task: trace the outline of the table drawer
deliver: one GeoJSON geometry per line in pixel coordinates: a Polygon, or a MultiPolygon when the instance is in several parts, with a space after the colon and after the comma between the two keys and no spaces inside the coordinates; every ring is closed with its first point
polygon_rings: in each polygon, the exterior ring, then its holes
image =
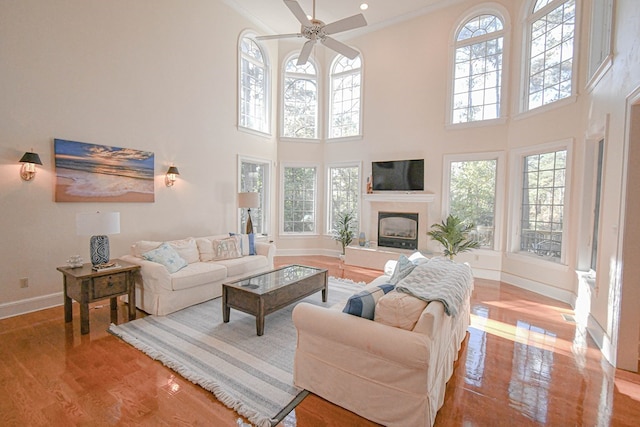
{"type": "Polygon", "coordinates": [[[124,293],[127,291],[126,273],[119,273],[112,275],[94,278],[93,281],[93,292],[92,299],[103,298],[124,293]]]}

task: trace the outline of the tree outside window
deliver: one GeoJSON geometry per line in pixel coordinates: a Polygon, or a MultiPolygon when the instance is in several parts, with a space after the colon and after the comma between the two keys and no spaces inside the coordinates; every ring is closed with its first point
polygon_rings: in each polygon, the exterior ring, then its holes
{"type": "MultiPolygon", "coordinates": [[[[268,234],[267,226],[268,222],[267,215],[268,210],[266,209],[265,202],[268,198],[268,191],[269,163],[245,159],[242,159],[240,163],[240,192],[258,192],[260,195],[260,206],[251,208],[251,217],[255,232],[259,234],[268,234]]],[[[246,229],[247,214],[247,210],[241,209],[241,230],[246,229]]]]}
{"type": "Polygon", "coordinates": [[[316,68],[310,59],[303,65],[296,65],[297,57],[293,57],[286,63],[284,74],[283,107],[283,124],[282,137],[294,138],[313,139],[318,137],[318,93],[316,68]]]}
{"type": "Polygon", "coordinates": [[[327,232],[336,229],[336,220],[343,214],[348,212],[353,213],[356,219],[353,225],[354,230],[359,230],[359,202],[361,185],[360,182],[360,169],[358,165],[349,165],[347,166],[333,166],[329,167],[329,210],[327,232]]]}
{"type": "Polygon", "coordinates": [[[283,233],[316,233],[316,220],[315,216],[316,208],[316,183],[317,167],[285,167],[283,174],[284,195],[283,218],[283,233]]]}
{"type": "Polygon", "coordinates": [[[361,61],[359,56],[352,60],[342,56],[338,56],[334,62],[331,73],[331,78],[329,138],[337,138],[361,135],[360,123],[361,113],[361,61]]]}
{"type": "Polygon", "coordinates": [[[265,133],[269,131],[268,122],[268,69],[265,54],[256,41],[249,37],[243,37],[240,42],[240,72],[239,81],[240,87],[239,126],[253,130],[265,133]]]}

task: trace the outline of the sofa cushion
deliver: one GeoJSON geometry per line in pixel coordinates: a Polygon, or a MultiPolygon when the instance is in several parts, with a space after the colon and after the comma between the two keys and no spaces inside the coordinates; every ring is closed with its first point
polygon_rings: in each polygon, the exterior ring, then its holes
{"type": "Polygon", "coordinates": [[[226,238],[212,241],[213,251],[213,260],[222,260],[238,258],[242,257],[241,244],[241,236],[231,236],[226,238]]]}
{"type": "Polygon", "coordinates": [[[185,289],[213,282],[224,280],[227,276],[227,270],[224,266],[213,263],[208,263],[199,262],[190,264],[179,271],[171,275],[171,288],[176,291],[185,289]]]}
{"type": "Polygon", "coordinates": [[[142,255],[144,259],[164,265],[170,273],[175,273],[189,264],[182,258],[180,256],[172,246],[167,243],[162,243],[160,246],[150,251],[146,252],[142,255]]]}
{"type": "Polygon", "coordinates": [[[374,321],[395,327],[407,330],[413,330],[422,313],[429,303],[414,297],[408,294],[392,291],[381,297],[378,301],[375,308],[374,321]]]}
{"type": "Polygon", "coordinates": [[[168,241],[168,242],[185,261],[190,264],[196,262],[200,262],[200,256],[196,242],[194,238],[188,238],[180,240],[168,241]]]}
{"type": "Polygon", "coordinates": [[[144,258],[143,254],[159,247],[163,242],[159,241],[150,241],[142,240],[144,241],[139,241],[133,244],[131,248],[131,254],[139,258],[144,258]]]}
{"type": "Polygon", "coordinates": [[[377,301],[385,294],[394,289],[394,285],[390,284],[384,284],[374,287],[370,287],[351,296],[348,300],[343,310],[346,313],[371,320],[374,320],[375,306],[377,301]]]}
{"type": "Polygon", "coordinates": [[[257,270],[264,270],[268,268],[269,264],[267,257],[263,256],[248,256],[239,258],[223,260],[217,260],[213,262],[227,267],[227,273],[229,277],[240,276],[244,276],[257,273],[257,270]]]}

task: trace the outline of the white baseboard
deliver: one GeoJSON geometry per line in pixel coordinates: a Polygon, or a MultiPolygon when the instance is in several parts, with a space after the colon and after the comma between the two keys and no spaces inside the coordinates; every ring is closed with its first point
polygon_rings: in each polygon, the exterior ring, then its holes
{"type": "Polygon", "coordinates": [[[275,256],[328,256],[338,258],[341,252],[332,250],[324,249],[281,249],[277,248],[275,256]]]}
{"type": "Polygon", "coordinates": [[[45,309],[58,306],[63,305],[63,292],[60,292],[52,294],[1,304],[0,305],[0,319],[2,319],[45,309]]]}
{"type": "Polygon", "coordinates": [[[501,279],[501,271],[483,269],[475,268],[472,267],[473,277],[476,278],[491,280],[500,281],[501,279]]]}
{"type": "Polygon", "coordinates": [[[549,297],[568,304],[574,307],[576,298],[572,292],[524,278],[503,272],[500,276],[500,280],[511,285],[537,293],[541,295],[549,297]]]}

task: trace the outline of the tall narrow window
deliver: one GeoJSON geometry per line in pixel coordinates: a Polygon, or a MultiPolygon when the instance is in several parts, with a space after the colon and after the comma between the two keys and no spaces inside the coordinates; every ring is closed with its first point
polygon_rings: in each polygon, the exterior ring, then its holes
{"type": "Polygon", "coordinates": [[[591,259],[590,266],[593,271],[596,271],[598,250],[598,240],[600,216],[601,192],[602,188],[603,172],[604,148],[604,140],[600,140],[598,144],[597,150],[596,183],[593,225],[591,247],[591,259]]]}
{"type": "Polygon", "coordinates": [[[575,0],[537,0],[528,18],[529,59],[528,64],[528,90],[526,100],[526,109],[530,110],[569,97],[573,94],[573,63],[576,16],[576,7],[575,0]]]}
{"type": "Polygon", "coordinates": [[[529,155],[523,158],[522,181],[522,194],[520,236],[520,251],[532,253],[549,260],[557,262],[562,261],[562,252],[563,230],[565,207],[565,194],[567,159],[567,150],[561,150],[529,155]]]}
{"type": "Polygon", "coordinates": [[[268,106],[269,102],[268,89],[268,80],[269,70],[267,58],[265,53],[258,43],[252,37],[246,36],[240,39],[239,50],[240,61],[239,74],[239,118],[238,122],[240,127],[268,134],[269,130],[268,106]]]}
{"type": "MultiPolygon", "coordinates": [[[[255,232],[259,234],[268,234],[269,214],[268,202],[269,198],[269,188],[270,166],[270,161],[244,158],[240,158],[240,167],[239,192],[258,192],[260,196],[260,206],[251,208],[251,217],[255,232]]],[[[240,215],[240,230],[245,230],[247,218],[247,211],[242,209],[240,215]]]]}
{"type": "Polygon", "coordinates": [[[318,138],[318,94],[317,73],[315,65],[310,59],[303,65],[297,65],[297,55],[286,62],[284,71],[283,92],[283,115],[282,136],[289,138],[314,139],[318,138]]]}
{"type": "Polygon", "coordinates": [[[612,53],[612,46],[611,41],[613,22],[613,0],[592,0],[591,15],[590,43],[589,46],[589,79],[593,78],[603,68],[603,64],[609,59],[612,53]]]}
{"type": "Polygon", "coordinates": [[[282,229],[284,234],[309,234],[316,233],[316,209],[317,169],[315,166],[307,167],[291,167],[287,166],[283,168],[283,224],[282,229]]]}
{"type": "Polygon", "coordinates": [[[494,249],[494,239],[496,203],[497,169],[498,159],[464,161],[450,161],[449,204],[449,213],[455,215],[464,220],[472,222],[475,226],[472,235],[475,240],[479,241],[482,247],[488,249],[494,249]]]}
{"type": "Polygon", "coordinates": [[[452,123],[462,123],[500,118],[500,108],[502,77],[504,24],[498,16],[490,14],[481,14],[468,20],[457,33],[456,38],[454,62],[454,75],[452,113],[452,123]]]}
{"type": "Polygon", "coordinates": [[[352,60],[343,56],[339,56],[335,59],[331,69],[330,111],[329,138],[334,138],[349,137],[361,135],[361,60],[359,56],[352,60]]]}
{"type": "Polygon", "coordinates": [[[361,184],[360,181],[360,167],[357,165],[343,165],[339,166],[330,166],[328,170],[329,184],[328,216],[327,232],[336,229],[336,221],[340,215],[349,212],[354,214],[356,221],[353,228],[356,230],[359,229],[358,221],[359,215],[359,204],[361,184]]]}

